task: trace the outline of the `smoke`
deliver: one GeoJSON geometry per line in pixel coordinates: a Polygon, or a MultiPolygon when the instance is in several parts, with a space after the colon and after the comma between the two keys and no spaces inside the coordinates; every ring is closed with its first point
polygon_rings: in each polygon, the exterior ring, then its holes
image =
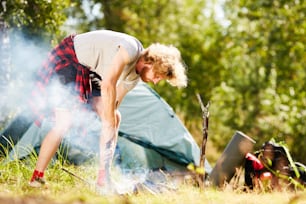
{"type": "MultiPolygon", "coordinates": [[[[1,118],[11,118],[17,113],[29,108],[29,101],[37,107],[46,108],[54,107],[59,104],[59,107],[71,109],[73,107],[80,105],[74,90],[74,84],[66,85],[61,84],[58,80],[54,80],[56,76],[52,77],[52,81],[51,78],[47,87],[44,87],[45,90],[43,91],[45,95],[33,96],[32,91],[36,89],[40,89],[42,88],[37,86],[37,78],[39,71],[42,69],[43,63],[47,60],[48,54],[53,48],[43,42],[39,42],[34,39],[29,40],[29,39],[23,37],[22,34],[18,34],[14,33],[8,37],[9,46],[6,47],[6,57],[10,61],[6,64],[1,64],[3,72],[7,75],[7,78],[1,87],[1,100],[0,102],[1,118]],[[42,100],[47,98],[47,104],[42,100]],[[64,98],[64,104],[62,100],[60,100],[64,98]]],[[[76,115],[75,118],[80,118],[79,120],[84,119],[83,115],[76,115]]],[[[81,112],[76,111],[75,114],[81,114],[81,112]]]]}
{"type": "MultiPolygon", "coordinates": [[[[67,84],[63,85],[54,75],[49,80],[48,85],[44,87],[38,86],[37,79],[38,74],[43,67],[43,63],[47,60],[48,54],[53,48],[43,43],[27,39],[17,33],[6,37],[6,54],[5,59],[8,63],[4,64],[0,64],[5,75],[7,75],[5,82],[0,88],[1,92],[0,109],[1,113],[0,122],[0,131],[3,127],[0,137],[0,145],[6,146],[7,141],[11,141],[12,137],[15,143],[13,150],[9,152],[9,158],[21,158],[31,154],[32,150],[40,147],[40,144],[54,125],[54,120],[52,112],[52,107],[63,108],[63,110],[71,110],[72,127],[65,133],[64,138],[62,142],[71,147],[68,155],[78,161],[85,160],[96,155],[99,151],[99,137],[101,133],[101,123],[97,114],[89,109],[84,104],[80,104],[78,94],[76,96],[74,83],[67,84]],[[41,122],[40,127],[33,125],[36,115],[33,114],[33,103],[34,109],[40,113],[49,113],[41,122]],[[33,90],[43,89],[43,91],[36,94],[32,94],[33,90]],[[31,125],[25,129],[20,128],[24,124],[31,125]],[[85,156],[87,152],[92,153],[85,156]],[[18,123],[15,122],[17,118],[18,123]]],[[[65,122],[65,119],[60,121],[65,122]]]]}
{"type": "MultiPolygon", "coordinates": [[[[37,107],[43,107],[47,105],[38,98],[33,98],[32,90],[36,88],[36,77],[38,72],[42,67],[43,62],[47,59],[48,55],[52,48],[42,42],[40,43],[23,38],[22,35],[14,35],[8,37],[9,46],[7,48],[9,62],[7,66],[1,65],[8,79],[1,88],[1,93],[0,108],[1,114],[0,121],[14,118],[15,115],[25,110],[29,111],[28,101],[34,101],[37,107]]],[[[64,86],[57,80],[51,82],[46,90],[48,97],[48,105],[54,106],[59,103],[63,108],[71,110],[74,125],[64,137],[63,142],[67,142],[70,147],[70,152],[68,152],[68,159],[75,158],[81,162],[83,162],[89,158],[98,156],[99,150],[99,139],[101,132],[101,123],[99,117],[92,111],[85,111],[75,108],[80,105],[76,97],[73,93],[73,87],[64,86]],[[60,99],[65,96],[64,104],[60,99]],[[82,127],[86,127],[85,133],[82,127]]],[[[132,192],[140,186],[140,185],[155,192],[161,190],[157,184],[153,185],[152,182],[148,182],[148,171],[145,169],[136,169],[132,170],[126,169],[122,169],[122,176],[118,176],[114,183],[114,187],[118,194],[123,194],[127,192],[132,192]],[[157,186],[160,189],[153,189],[157,186]]],[[[48,131],[52,126],[54,121],[44,121],[40,129],[36,129],[30,134],[23,135],[22,140],[25,143],[18,143],[14,148],[20,147],[20,150],[15,152],[20,153],[22,149],[26,149],[25,146],[30,144],[33,138],[39,138],[35,141],[41,142],[48,131]]]]}
{"type": "Polygon", "coordinates": [[[3,53],[1,56],[1,67],[2,75],[6,76],[2,81],[0,89],[1,91],[1,98],[0,105],[1,115],[0,119],[4,120],[10,117],[23,108],[30,95],[30,91],[33,87],[34,83],[34,79],[38,69],[41,67],[43,61],[46,57],[49,50],[49,47],[43,44],[42,42],[40,43],[28,40],[22,37],[22,35],[14,33],[10,35],[0,35],[6,37],[1,39],[0,38],[1,43],[0,43],[3,53]]]}
{"type": "MultiPolygon", "coordinates": [[[[100,122],[96,115],[93,111],[89,111],[86,106],[80,104],[79,97],[75,92],[74,83],[63,85],[54,75],[49,81],[47,86],[42,88],[37,83],[37,77],[39,73],[48,57],[48,54],[53,48],[43,42],[39,42],[35,39],[31,40],[25,38],[20,34],[13,33],[7,37],[9,44],[6,48],[6,58],[9,59],[8,65],[0,64],[4,73],[8,76],[7,79],[0,88],[1,92],[0,109],[1,113],[0,122],[4,127],[17,117],[17,115],[21,115],[26,120],[33,121],[33,115],[33,106],[38,113],[49,113],[46,118],[51,125],[46,126],[46,130],[41,130],[46,133],[52,126],[54,122],[51,114],[54,107],[66,109],[71,111],[72,124],[73,126],[67,134],[67,141],[77,143],[71,145],[86,144],[83,137],[90,137],[94,139],[93,144],[97,145],[97,141],[100,134],[100,126],[96,124],[100,122]],[[44,90],[35,95],[32,94],[33,90],[37,90],[42,89],[44,90]],[[86,126],[86,131],[81,128],[86,126]]],[[[39,135],[35,137],[43,137],[46,135],[39,135]]],[[[18,134],[17,138],[21,138],[18,134]]]]}

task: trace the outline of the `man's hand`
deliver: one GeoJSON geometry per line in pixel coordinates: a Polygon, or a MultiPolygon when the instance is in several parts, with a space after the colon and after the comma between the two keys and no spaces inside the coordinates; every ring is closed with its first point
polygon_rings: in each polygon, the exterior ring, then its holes
{"type": "Polygon", "coordinates": [[[109,172],[106,170],[102,170],[102,169],[98,171],[97,184],[99,187],[103,187],[109,185],[109,172]]]}
{"type": "Polygon", "coordinates": [[[94,90],[99,90],[100,92],[101,88],[102,77],[97,74],[97,73],[90,71],[90,74],[89,75],[93,91],[94,90]]]}

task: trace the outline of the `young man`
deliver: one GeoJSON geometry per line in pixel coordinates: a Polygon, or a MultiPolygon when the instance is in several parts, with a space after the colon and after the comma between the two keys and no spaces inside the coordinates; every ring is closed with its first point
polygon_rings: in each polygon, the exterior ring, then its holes
{"type": "Polygon", "coordinates": [[[34,111],[38,117],[37,124],[47,116],[52,116],[53,120],[53,126],[46,136],[42,143],[37,163],[30,182],[31,187],[39,187],[45,183],[44,178],[44,172],[58,148],[64,134],[71,128],[75,110],[80,107],[72,102],[79,101],[83,104],[91,104],[93,110],[97,113],[101,120],[102,128],[99,145],[100,149],[99,170],[97,180],[97,184],[102,187],[108,184],[109,174],[112,159],[117,141],[117,137],[120,120],[120,114],[117,109],[127,92],[134,88],[137,83],[140,79],[146,82],[151,82],[155,84],[162,80],[167,80],[172,86],[183,87],[187,85],[186,71],[182,61],[180,53],[177,48],[156,43],[144,49],[141,43],[135,38],[127,34],[106,30],[99,30],[67,37],[57,46],[52,50],[47,61],[39,73],[39,79],[36,87],[32,94],[33,97],[31,103],[34,111]],[[76,94],[79,99],[75,100],[76,94]]]}

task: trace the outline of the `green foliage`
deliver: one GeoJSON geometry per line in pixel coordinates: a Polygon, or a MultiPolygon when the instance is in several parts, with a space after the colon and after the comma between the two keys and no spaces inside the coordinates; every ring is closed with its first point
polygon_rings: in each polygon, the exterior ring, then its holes
{"type": "Polygon", "coordinates": [[[162,1],[150,0],[145,1],[111,1],[103,2],[102,5],[113,11],[110,17],[105,16],[105,24],[106,28],[125,32],[135,36],[142,41],[145,47],[155,42],[174,45],[180,49],[185,63],[188,68],[189,85],[187,89],[178,90],[169,86],[166,82],[154,87],[179,113],[180,111],[182,117],[191,124],[194,121],[199,121],[201,117],[199,105],[195,96],[195,92],[199,92],[203,97],[207,101],[211,95],[210,89],[220,83],[220,69],[218,61],[220,57],[221,43],[218,39],[221,35],[221,26],[214,21],[213,16],[208,18],[203,15],[203,8],[205,8],[205,1],[186,1],[166,0],[162,1]],[[212,76],[215,80],[209,80],[212,76]]]}
{"type": "Polygon", "coordinates": [[[60,1],[20,1],[7,1],[7,10],[3,16],[10,27],[17,27],[29,36],[60,36],[60,26],[68,16],[61,12],[65,11],[67,15],[77,20],[76,28],[69,28],[78,32],[105,28],[128,33],[140,39],[144,46],[157,42],[176,45],[181,51],[182,56],[188,68],[189,85],[187,89],[176,89],[171,87],[166,83],[161,83],[154,87],[174,108],[197,139],[201,137],[201,111],[195,93],[200,93],[204,103],[211,101],[210,111],[209,138],[222,151],[235,131],[239,130],[254,138],[257,142],[257,147],[273,137],[277,140],[286,142],[294,159],[305,163],[306,126],[304,125],[306,118],[306,66],[306,57],[305,50],[306,40],[305,1],[301,0],[290,1],[286,0],[256,1],[237,0],[226,2],[223,6],[226,20],[230,22],[229,26],[223,26],[222,22],[216,20],[217,13],[213,9],[214,1],[196,0],[144,0],[128,0],[124,1],[116,0],[90,0],[84,1],[78,0],[69,5],[68,0],[60,1]],[[84,9],[85,2],[89,9],[84,9]]]}
{"type": "Polygon", "coordinates": [[[306,130],[303,124],[306,118],[305,82],[306,76],[305,59],[306,61],[305,48],[306,40],[305,35],[306,31],[305,16],[305,1],[274,1],[231,1],[225,8],[231,21],[225,37],[222,64],[226,70],[221,86],[215,88],[213,98],[217,103],[213,110],[216,115],[216,124],[219,131],[214,137],[215,141],[225,141],[219,142],[221,149],[225,145],[229,135],[228,131],[238,129],[246,133],[257,140],[257,146],[273,137],[280,141],[286,141],[295,159],[305,163],[305,151],[304,147],[306,130]]]}
{"type": "Polygon", "coordinates": [[[8,1],[2,1],[5,2],[3,9],[2,17],[8,28],[14,31],[18,31],[23,34],[26,38],[31,39],[37,40],[37,38],[45,40],[50,41],[50,39],[56,40],[59,36],[63,35],[60,28],[65,21],[66,17],[62,11],[68,6],[69,6],[70,0],[51,0],[53,1],[45,0],[10,0],[8,1]]]}
{"type": "MultiPolygon", "coordinates": [[[[95,18],[87,21],[88,27],[83,27],[84,31],[96,28],[105,28],[128,33],[137,37],[142,42],[145,47],[155,42],[167,44],[172,44],[178,47],[181,51],[184,61],[188,68],[188,72],[189,82],[188,89],[178,89],[171,87],[165,82],[153,87],[177,110],[190,127],[196,121],[200,122],[201,118],[200,108],[194,93],[199,92],[205,100],[206,103],[211,96],[211,89],[220,83],[222,70],[219,65],[218,61],[221,56],[222,40],[219,40],[222,34],[222,28],[214,19],[213,15],[207,17],[202,13],[207,4],[203,0],[193,1],[187,0],[183,1],[169,0],[158,1],[154,0],[138,1],[120,1],[116,0],[112,1],[104,0],[106,1],[87,1],[92,13],[95,5],[101,5],[100,10],[103,15],[103,19],[95,18]]],[[[75,7],[78,11],[76,15],[82,15],[81,4],[75,7]]],[[[86,25],[82,22],[82,26],[86,25]]]]}

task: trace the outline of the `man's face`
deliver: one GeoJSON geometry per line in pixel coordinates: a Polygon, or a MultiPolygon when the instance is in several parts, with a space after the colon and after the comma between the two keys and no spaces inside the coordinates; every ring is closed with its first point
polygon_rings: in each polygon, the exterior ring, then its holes
{"type": "Polygon", "coordinates": [[[153,66],[150,64],[143,64],[144,67],[143,68],[141,72],[140,71],[140,76],[143,81],[147,83],[150,82],[154,83],[155,84],[156,84],[161,80],[164,78],[160,76],[155,74],[153,71],[153,66]]]}
{"type": "Polygon", "coordinates": [[[142,59],[140,59],[136,65],[136,69],[142,80],[147,83],[151,82],[155,84],[157,84],[161,79],[162,81],[163,77],[159,75],[155,74],[154,73],[153,69],[153,65],[149,63],[147,63],[142,59]]]}

